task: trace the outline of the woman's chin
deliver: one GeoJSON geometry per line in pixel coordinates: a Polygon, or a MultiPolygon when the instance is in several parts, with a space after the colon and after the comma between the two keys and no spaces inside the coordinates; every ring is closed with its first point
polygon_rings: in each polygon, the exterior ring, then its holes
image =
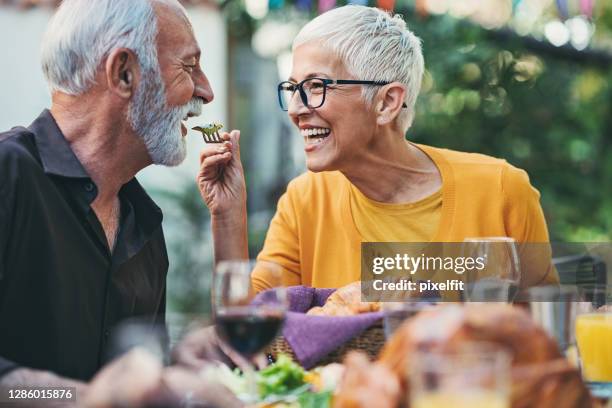
{"type": "Polygon", "coordinates": [[[306,166],[309,171],[314,172],[332,171],[336,169],[332,165],[331,161],[327,160],[323,160],[321,158],[306,157],[306,166]]]}

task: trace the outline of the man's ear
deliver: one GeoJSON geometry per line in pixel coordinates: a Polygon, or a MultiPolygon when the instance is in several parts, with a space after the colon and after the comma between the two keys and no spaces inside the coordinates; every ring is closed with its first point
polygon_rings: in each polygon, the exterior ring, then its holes
{"type": "Polygon", "coordinates": [[[399,82],[393,82],[387,85],[386,85],[380,89],[378,102],[376,104],[377,125],[385,125],[391,123],[399,116],[404,106],[404,102],[406,95],[406,89],[404,85],[399,82]]]}
{"type": "Polygon", "coordinates": [[[129,99],[135,91],[140,79],[140,69],[137,57],[133,51],[125,48],[119,48],[111,52],[106,60],[105,69],[108,89],[112,92],[123,98],[129,99]]]}

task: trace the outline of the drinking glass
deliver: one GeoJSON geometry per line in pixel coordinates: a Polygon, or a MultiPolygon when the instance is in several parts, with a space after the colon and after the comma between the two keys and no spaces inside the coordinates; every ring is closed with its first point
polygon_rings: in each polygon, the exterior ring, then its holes
{"type": "Polygon", "coordinates": [[[233,356],[238,358],[237,363],[242,370],[249,384],[249,393],[254,399],[256,392],[253,369],[251,360],[271,343],[280,331],[283,325],[287,308],[286,289],[280,286],[280,267],[274,263],[238,260],[221,262],[217,265],[213,278],[213,311],[216,332],[224,344],[234,351],[233,356]],[[260,268],[265,268],[268,282],[273,283],[273,288],[261,293],[256,299],[252,285],[251,276],[256,265],[260,268]]]}
{"type": "Polygon", "coordinates": [[[413,301],[395,302],[382,302],[382,308],[384,313],[383,322],[385,338],[387,339],[391,338],[394,333],[405,320],[409,319],[424,310],[434,307],[436,303],[434,301],[418,300],[413,301]]]}
{"type": "Polygon", "coordinates": [[[464,292],[465,300],[472,301],[488,301],[511,302],[517,293],[520,282],[520,266],[515,239],[508,237],[487,237],[483,238],[468,238],[463,241],[462,256],[481,260],[484,267],[480,268],[474,268],[465,272],[465,288],[464,292]]]}
{"type": "Polygon", "coordinates": [[[582,375],[594,396],[601,398],[612,398],[612,286],[606,285],[595,285],[581,288],[581,295],[587,302],[588,307],[576,317],[576,338],[582,375]]]}
{"type": "Polygon", "coordinates": [[[529,288],[526,293],[526,299],[528,307],[533,320],[543,327],[551,337],[557,341],[560,349],[563,353],[572,352],[569,350],[575,346],[575,323],[579,308],[579,293],[576,286],[568,285],[548,285],[529,288]]]}
{"type": "Polygon", "coordinates": [[[410,397],[409,404],[411,408],[510,408],[510,356],[506,351],[492,344],[475,342],[464,344],[452,350],[423,351],[416,353],[409,369],[410,375],[410,397]]]}

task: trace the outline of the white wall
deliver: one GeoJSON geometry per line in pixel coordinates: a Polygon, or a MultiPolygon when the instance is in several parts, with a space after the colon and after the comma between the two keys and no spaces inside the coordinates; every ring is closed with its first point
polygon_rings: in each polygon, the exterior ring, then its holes
{"type": "MultiPolygon", "coordinates": [[[[34,120],[43,109],[49,107],[50,97],[40,66],[39,57],[40,42],[51,14],[50,9],[40,8],[24,11],[14,7],[0,7],[0,131],[4,131],[18,125],[27,126],[34,120]]],[[[227,124],[227,58],[225,21],[219,12],[211,8],[198,7],[188,9],[202,52],[202,66],[210,81],[215,93],[215,100],[205,107],[203,115],[199,118],[191,119],[190,124],[218,121],[227,124]]],[[[177,188],[184,182],[193,182],[197,171],[199,150],[203,143],[201,138],[194,131],[187,138],[189,152],[187,160],[179,167],[170,169],[158,166],[153,166],[142,171],[138,177],[146,186],[160,188],[177,188]]]]}
{"type": "Polygon", "coordinates": [[[39,58],[40,43],[51,11],[44,9],[35,9],[27,11],[22,11],[12,7],[0,7],[0,131],[4,131],[18,125],[26,126],[30,124],[44,108],[49,106],[50,96],[40,67],[39,58]]]}

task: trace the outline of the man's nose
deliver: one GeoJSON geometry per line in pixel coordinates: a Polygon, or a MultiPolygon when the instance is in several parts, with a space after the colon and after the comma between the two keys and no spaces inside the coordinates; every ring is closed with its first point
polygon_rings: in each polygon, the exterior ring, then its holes
{"type": "Polygon", "coordinates": [[[194,97],[198,97],[203,99],[205,104],[212,102],[214,98],[214,94],[207,77],[204,73],[200,71],[195,75],[194,82],[195,84],[194,97]]]}

